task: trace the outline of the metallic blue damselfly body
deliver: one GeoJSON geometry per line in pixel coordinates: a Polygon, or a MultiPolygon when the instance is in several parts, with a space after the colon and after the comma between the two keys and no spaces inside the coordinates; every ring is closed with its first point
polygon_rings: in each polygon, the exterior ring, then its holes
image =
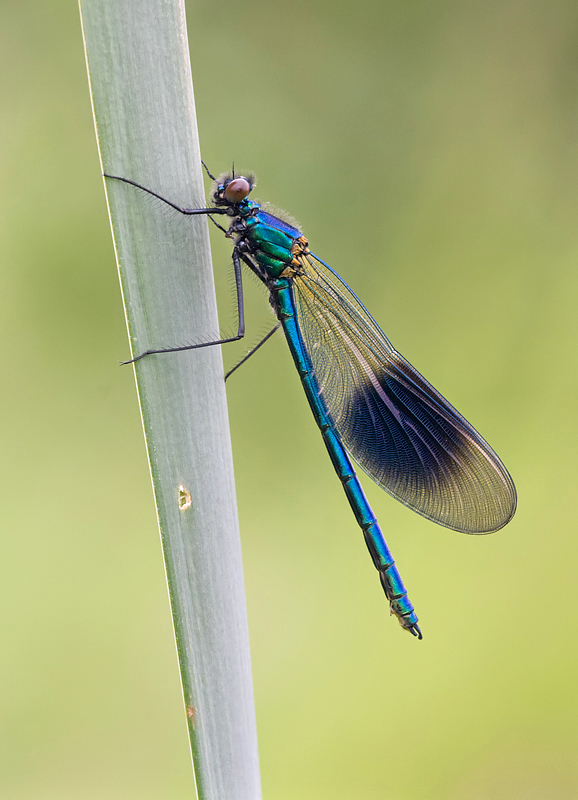
{"type": "Polygon", "coordinates": [[[214,179],[211,208],[185,209],[135,182],[111,175],[156,197],[186,215],[208,215],[233,242],[233,260],[237,289],[239,327],[237,335],[217,342],[147,351],[133,360],[155,353],[193,349],[241,339],[245,331],[241,274],[242,262],[253,271],[269,290],[271,306],[280,322],[249,355],[256,351],[281,325],[316,423],[363,535],[391,608],[402,627],[421,639],[418,619],[393,558],[352,466],[352,458],[375,482],[396,499],[423,516],[453,530],[472,534],[495,532],[511,520],[516,508],[516,493],[512,479],[501,461],[475,429],[397,352],[359,299],[334,271],[310,251],[308,241],[296,225],[264,210],[259,203],[248,199],[255,179],[226,174],[214,179]],[[212,217],[221,214],[231,218],[228,229],[218,225],[212,217]]]}

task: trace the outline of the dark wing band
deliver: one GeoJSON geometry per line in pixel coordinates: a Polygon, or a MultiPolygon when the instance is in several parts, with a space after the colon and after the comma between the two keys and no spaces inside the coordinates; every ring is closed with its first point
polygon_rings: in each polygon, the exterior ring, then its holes
{"type": "Polygon", "coordinates": [[[294,278],[294,290],[299,323],[320,391],[331,419],[345,447],[362,469],[388,493],[421,515],[451,529],[468,533],[485,533],[497,530],[510,520],[516,509],[516,491],[510,475],[496,454],[479,434],[393,347],[364,306],[337,274],[314,256],[302,256],[303,274],[294,278]]]}

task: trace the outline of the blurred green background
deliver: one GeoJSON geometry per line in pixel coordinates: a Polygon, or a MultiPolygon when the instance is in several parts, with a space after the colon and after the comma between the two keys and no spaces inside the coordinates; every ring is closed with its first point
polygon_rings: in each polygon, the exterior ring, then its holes
{"type": "MultiPolygon", "coordinates": [[[[431,1],[193,2],[188,5],[194,79],[204,157],[215,172],[235,164],[257,171],[259,196],[295,214],[316,252],[337,269],[369,306],[397,348],[449,398],[497,449],[518,484],[519,510],[511,525],[493,537],[466,537],[429,524],[364,481],[420,616],[425,639],[417,643],[389,619],[379,582],[323,447],[281,336],[232,378],[228,391],[242,532],[264,794],[265,800],[567,800],[578,797],[576,595],[577,341],[577,193],[578,5],[572,0],[431,1]]],[[[77,7],[66,0],[5,2],[0,7],[0,236],[2,324],[0,610],[0,797],[7,800],[185,800],[194,792],[166,588],[133,376],[117,366],[128,348],[93,128],[77,7]]],[[[247,343],[224,353],[228,367],[267,329],[271,319],[263,291],[248,280],[249,332],[247,343]]],[[[231,328],[230,245],[214,237],[223,328],[231,328]]]]}

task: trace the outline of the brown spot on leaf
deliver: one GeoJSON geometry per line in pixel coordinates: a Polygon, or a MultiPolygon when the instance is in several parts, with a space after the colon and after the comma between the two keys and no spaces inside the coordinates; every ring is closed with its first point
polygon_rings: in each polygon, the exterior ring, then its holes
{"type": "Polygon", "coordinates": [[[182,512],[187,509],[191,506],[192,502],[191,496],[187,489],[181,484],[178,491],[178,500],[179,508],[182,512]]]}

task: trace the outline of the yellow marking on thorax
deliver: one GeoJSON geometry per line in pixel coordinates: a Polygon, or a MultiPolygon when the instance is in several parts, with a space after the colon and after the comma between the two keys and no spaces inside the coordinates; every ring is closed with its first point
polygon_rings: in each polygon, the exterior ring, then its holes
{"type": "Polygon", "coordinates": [[[296,239],[291,248],[292,260],[288,266],[280,273],[281,277],[291,278],[304,272],[301,259],[305,256],[310,253],[307,239],[303,236],[296,239]]]}

